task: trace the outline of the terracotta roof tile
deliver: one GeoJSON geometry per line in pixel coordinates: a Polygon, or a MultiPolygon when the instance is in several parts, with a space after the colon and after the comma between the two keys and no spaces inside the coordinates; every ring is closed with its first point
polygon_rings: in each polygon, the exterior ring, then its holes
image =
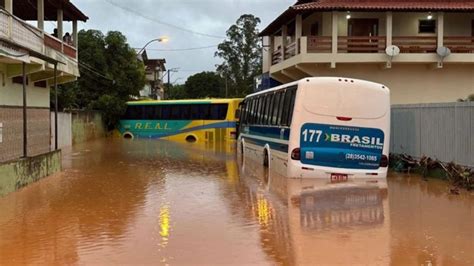
{"type": "Polygon", "coordinates": [[[299,4],[298,3],[291,7],[292,9],[300,11],[319,10],[382,10],[405,11],[474,11],[474,1],[470,0],[459,0],[455,1],[451,0],[436,1],[432,0],[420,0],[416,1],[402,0],[356,0],[315,0],[311,2],[299,4]]]}

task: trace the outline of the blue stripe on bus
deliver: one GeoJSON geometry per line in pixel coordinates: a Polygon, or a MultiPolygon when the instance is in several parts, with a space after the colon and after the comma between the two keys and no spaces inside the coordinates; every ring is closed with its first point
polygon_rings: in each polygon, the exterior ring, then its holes
{"type": "Polygon", "coordinates": [[[271,138],[285,140],[289,140],[290,133],[290,129],[289,128],[285,128],[268,126],[249,126],[247,132],[244,128],[244,133],[251,135],[253,135],[271,138]],[[283,128],[283,135],[281,135],[281,131],[283,128]]]}
{"type": "Polygon", "coordinates": [[[196,127],[188,128],[177,131],[176,131],[169,133],[155,133],[149,132],[129,131],[131,132],[137,137],[156,138],[160,138],[167,137],[184,133],[207,129],[229,128],[236,128],[236,122],[217,122],[219,123],[214,123],[196,127]]]}
{"type": "Polygon", "coordinates": [[[263,147],[268,144],[269,146],[272,150],[276,150],[281,152],[288,153],[288,144],[285,144],[274,142],[270,140],[262,140],[246,136],[241,138],[244,139],[246,143],[250,143],[255,145],[263,147]]]}

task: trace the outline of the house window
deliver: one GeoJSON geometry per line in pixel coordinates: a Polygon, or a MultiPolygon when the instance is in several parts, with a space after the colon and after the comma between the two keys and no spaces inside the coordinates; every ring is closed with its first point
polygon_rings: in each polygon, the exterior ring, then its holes
{"type": "Polygon", "coordinates": [[[310,30],[310,35],[313,36],[319,36],[319,24],[320,23],[316,22],[315,23],[311,25],[310,30]]]}
{"type": "Polygon", "coordinates": [[[5,0],[0,0],[0,8],[5,8],[5,0]]]}
{"type": "Polygon", "coordinates": [[[436,33],[436,20],[419,20],[419,28],[418,32],[421,33],[436,33]]]}

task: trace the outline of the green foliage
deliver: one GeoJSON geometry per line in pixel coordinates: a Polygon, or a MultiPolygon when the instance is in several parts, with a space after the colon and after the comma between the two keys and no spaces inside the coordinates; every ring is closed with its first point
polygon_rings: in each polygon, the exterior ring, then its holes
{"type": "Polygon", "coordinates": [[[260,22],[260,18],[248,14],[244,14],[227,31],[227,39],[218,46],[218,50],[214,55],[223,59],[223,63],[217,67],[217,71],[220,75],[228,80],[230,90],[233,96],[244,96],[252,91],[254,81],[254,77],[261,73],[262,65],[262,48],[259,39],[257,26],[260,22]]]}
{"type": "Polygon", "coordinates": [[[191,76],[188,78],[185,84],[185,88],[187,95],[193,98],[206,98],[211,97],[209,98],[225,97],[225,85],[223,79],[219,75],[214,72],[202,72],[191,76]]]}
{"type": "Polygon", "coordinates": [[[70,84],[60,86],[58,96],[61,109],[96,109],[101,110],[104,116],[104,120],[109,128],[117,122],[117,118],[124,112],[123,105],[134,96],[139,96],[139,91],[145,86],[145,69],[143,63],[137,60],[136,53],[128,44],[126,38],[122,33],[115,31],[109,31],[106,36],[101,32],[97,30],[80,30],[78,39],[79,45],[79,57],[81,77],[75,82],[70,84]],[[108,108],[103,108],[100,104],[107,104],[108,108]],[[110,106],[115,103],[117,106],[110,106]]]}
{"type": "Polygon", "coordinates": [[[186,86],[182,84],[177,84],[179,85],[172,85],[168,90],[168,98],[171,99],[184,99],[189,98],[186,90],[186,86]]]}
{"type": "Polygon", "coordinates": [[[112,130],[118,123],[122,114],[125,112],[127,107],[125,102],[120,98],[116,96],[110,95],[102,95],[94,102],[92,107],[96,110],[100,110],[102,113],[103,119],[108,130],[112,130]]]}

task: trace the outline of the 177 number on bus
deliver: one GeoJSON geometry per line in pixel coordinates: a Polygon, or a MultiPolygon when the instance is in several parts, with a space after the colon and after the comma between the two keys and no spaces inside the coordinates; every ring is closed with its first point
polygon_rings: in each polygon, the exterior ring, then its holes
{"type": "Polygon", "coordinates": [[[320,139],[323,133],[323,131],[322,130],[306,129],[302,132],[303,140],[305,142],[320,142],[320,139]]]}

